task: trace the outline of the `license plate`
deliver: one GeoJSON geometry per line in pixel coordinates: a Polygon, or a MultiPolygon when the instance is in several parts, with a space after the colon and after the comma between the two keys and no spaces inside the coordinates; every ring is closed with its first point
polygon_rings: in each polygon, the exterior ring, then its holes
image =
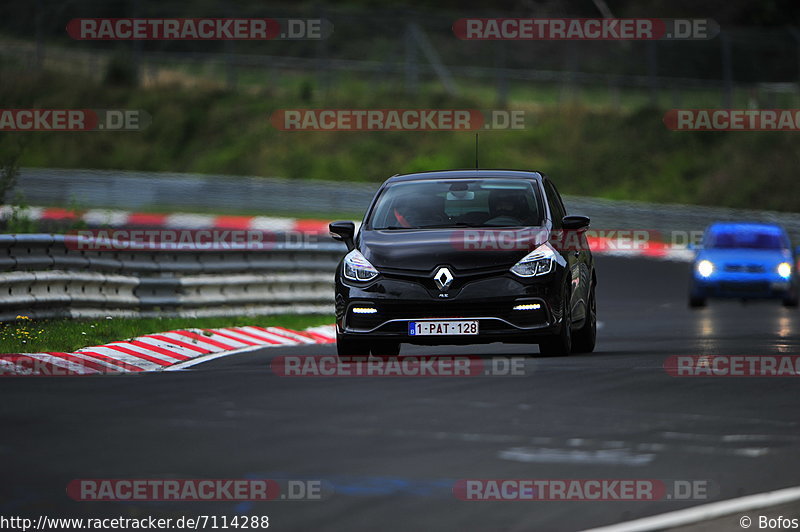
{"type": "Polygon", "coordinates": [[[477,335],[479,330],[478,324],[478,320],[460,320],[458,321],[425,321],[409,322],[408,327],[408,336],[448,335],[477,335]]]}

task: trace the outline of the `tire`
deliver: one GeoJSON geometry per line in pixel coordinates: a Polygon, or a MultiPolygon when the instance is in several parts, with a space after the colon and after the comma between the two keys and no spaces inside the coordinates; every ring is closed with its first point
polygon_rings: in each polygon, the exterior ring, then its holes
{"type": "Polygon", "coordinates": [[[798,297],[795,293],[794,295],[787,295],[782,301],[782,306],[789,308],[797,308],[800,301],[798,301],[798,297]]]}
{"type": "Polygon", "coordinates": [[[400,343],[392,341],[380,341],[373,343],[370,350],[373,356],[381,358],[387,358],[398,357],[400,350],[400,343]]]}
{"type": "Polygon", "coordinates": [[[688,304],[690,308],[701,308],[706,306],[706,298],[700,297],[690,296],[688,304]]]}
{"type": "Polygon", "coordinates": [[[590,353],[594,351],[596,343],[596,307],[595,288],[592,284],[589,297],[588,313],[582,328],[572,333],[572,353],[590,353]]]}
{"type": "Polygon", "coordinates": [[[572,350],[572,329],[571,308],[569,291],[565,289],[565,294],[562,303],[564,307],[561,326],[558,333],[545,337],[539,340],[539,351],[541,355],[552,356],[566,356],[570,354],[572,350]]]}
{"type": "Polygon", "coordinates": [[[370,351],[369,344],[364,340],[347,338],[342,336],[337,332],[336,338],[337,354],[340,360],[344,362],[359,361],[368,360],[370,351]]]}

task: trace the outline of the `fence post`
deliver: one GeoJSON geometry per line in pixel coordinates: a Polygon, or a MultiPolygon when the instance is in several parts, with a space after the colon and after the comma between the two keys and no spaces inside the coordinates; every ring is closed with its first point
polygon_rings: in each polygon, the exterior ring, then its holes
{"type": "MultiPolygon", "coordinates": [[[[224,41],[225,61],[225,66],[226,86],[228,90],[235,90],[237,86],[236,55],[235,54],[235,42],[229,39],[224,41]]],[[[225,16],[229,18],[234,18],[234,15],[228,4],[226,4],[225,11],[225,16]]]]}
{"type": "Polygon", "coordinates": [[[576,63],[576,59],[574,47],[568,42],[564,42],[564,67],[561,74],[561,85],[559,99],[559,103],[563,105],[573,99],[575,95],[575,82],[574,75],[576,63]]]}
{"type": "Polygon", "coordinates": [[[617,76],[613,75],[608,75],[608,81],[609,99],[611,107],[614,112],[618,112],[621,107],[621,100],[620,87],[618,81],[617,76]]]}
{"type": "Polygon", "coordinates": [[[405,58],[405,87],[407,94],[416,94],[418,90],[419,76],[419,68],[417,60],[417,53],[415,41],[411,24],[407,23],[404,36],[405,58]]]}
{"type": "MultiPolygon", "coordinates": [[[[133,40],[133,49],[132,64],[134,75],[134,82],[135,86],[139,86],[141,78],[141,73],[142,41],[140,40],[133,40]]],[[[137,18],[141,16],[140,5],[140,0],[131,0],[131,7],[132,11],[131,16],[133,18],[137,18]]]]}
{"type": "MultiPolygon", "coordinates": [[[[317,69],[318,83],[321,95],[322,93],[326,98],[331,85],[331,71],[329,61],[328,44],[326,39],[318,39],[315,46],[317,69]]],[[[327,13],[325,9],[315,4],[315,12],[319,13],[321,19],[327,19],[327,13]]]]}
{"type": "Polygon", "coordinates": [[[657,41],[652,41],[647,41],[647,53],[648,73],[650,93],[650,99],[651,105],[656,106],[658,102],[658,58],[657,41]]]}
{"type": "Polygon", "coordinates": [[[793,27],[789,27],[788,30],[791,36],[795,39],[796,45],[795,49],[797,57],[797,68],[798,66],[797,72],[798,80],[800,80],[800,32],[797,28],[793,27]]]}
{"type": "Polygon", "coordinates": [[[420,26],[416,23],[411,23],[409,27],[412,38],[412,46],[416,45],[420,49],[447,92],[452,95],[457,94],[457,89],[450,73],[445,66],[434,47],[420,26]]]}
{"type": "Polygon", "coordinates": [[[497,91],[497,100],[496,104],[499,108],[503,108],[507,107],[509,89],[506,60],[506,46],[504,41],[500,40],[495,43],[496,49],[496,55],[497,91]]]}
{"type": "Polygon", "coordinates": [[[36,41],[35,54],[35,66],[37,70],[43,69],[44,55],[43,30],[43,21],[44,13],[43,0],[36,0],[35,9],[36,9],[35,18],[35,37],[36,41]]]}

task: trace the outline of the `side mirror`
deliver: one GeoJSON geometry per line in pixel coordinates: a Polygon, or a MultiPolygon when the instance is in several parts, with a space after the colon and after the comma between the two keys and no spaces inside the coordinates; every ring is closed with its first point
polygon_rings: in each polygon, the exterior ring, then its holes
{"type": "Polygon", "coordinates": [[[349,250],[354,249],[355,245],[354,246],[355,224],[351,221],[333,221],[329,225],[330,236],[335,240],[344,242],[349,250]]]}
{"type": "Polygon", "coordinates": [[[566,215],[562,220],[562,225],[564,229],[569,230],[579,230],[588,228],[590,224],[590,220],[588,217],[579,215],[566,215]]]}

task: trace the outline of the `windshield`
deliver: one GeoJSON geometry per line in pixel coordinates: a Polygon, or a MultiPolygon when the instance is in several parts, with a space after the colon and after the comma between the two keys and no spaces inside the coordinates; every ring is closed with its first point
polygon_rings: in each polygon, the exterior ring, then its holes
{"type": "Polygon", "coordinates": [[[375,230],[440,228],[453,227],[517,227],[542,225],[542,211],[538,190],[530,180],[486,178],[471,180],[411,181],[391,184],[382,193],[368,223],[368,227],[375,230]]]}
{"type": "Polygon", "coordinates": [[[712,249],[783,249],[789,247],[788,243],[783,235],[779,232],[775,230],[763,229],[741,229],[737,230],[731,229],[725,229],[710,233],[707,240],[706,247],[712,249]]]}

